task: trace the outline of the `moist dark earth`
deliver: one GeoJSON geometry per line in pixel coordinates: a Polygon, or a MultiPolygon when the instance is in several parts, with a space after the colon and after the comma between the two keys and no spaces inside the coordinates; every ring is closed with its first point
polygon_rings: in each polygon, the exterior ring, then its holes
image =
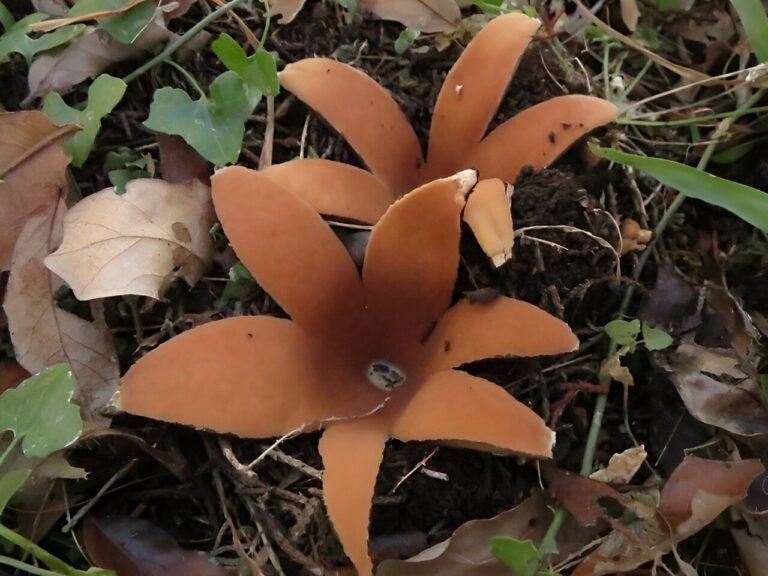
{"type": "MultiPolygon", "coordinates": [[[[487,360],[465,368],[502,385],[549,421],[571,387],[595,381],[607,344],[601,327],[615,316],[638,255],[624,256],[617,270],[618,221],[629,216],[651,227],[663,212],[665,197],[643,204],[655,185],[592,156],[582,141],[549,168],[536,173],[526,169],[515,184],[512,209],[516,230],[545,225],[519,237],[512,261],[498,269],[492,268],[469,233],[464,235],[456,298],[485,288],[531,302],[568,321],[583,343],[578,354],[551,359],[487,360]]],[[[98,502],[97,509],[142,516],[167,529],[184,547],[213,551],[219,560],[236,562],[237,550],[232,543],[232,525],[245,548],[263,529],[271,540],[287,574],[308,574],[310,569],[345,565],[344,556],[323,511],[319,481],[310,471],[322,469],[315,434],[282,442],[279,450],[310,468],[266,458],[249,478],[224,459],[219,437],[181,427],[123,415],[114,419],[114,429],[143,438],[150,450],[127,437],[107,436],[91,440],[74,453],[73,463],[93,471],[74,498],[88,498],[129,461],[134,463],[98,502]]],[[[409,556],[445,538],[465,521],[492,516],[519,503],[540,483],[536,466],[511,458],[420,443],[389,443],[377,485],[371,528],[371,554],[377,559],[409,556]],[[425,467],[399,482],[433,452],[425,467]]],[[[443,51],[394,53],[400,25],[370,21],[346,23],[341,11],[322,2],[311,2],[291,25],[273,27],[269,45],[285,63],[315,55],[334,57],[362,68],[393,93],[425,143],[431,110],[444,76],[462,49],[456,42],[443,51]]],[[[716,208],[690,202],[640,278],[630,312],[638,314],[655,282],[659,260],[674,264],[695,283],[713,279],[725,281],[747,308],[767,315],[765,238],[716,208]],[[717,263],[716,248],[732,256],[717,263]]],[[[106,316],[116,338],[123,371],[145,351],[177,333],[207,320],[240,314],[282,314],[273,301],[252,281],[244,280],[224,293],[228,271],[235,259],[219,229],[217,261],[203,280],[192,289],[178,281],[162,303],[137,298],[109,299],[106,316]]],[[[627,361],[636,381],[629,400],[629,419],[634,433],[665,477],[682,458],[684,448],[705,443],[712,433],[688,415],[673,388],[647,355],[638,352],[627,361]]],[[[173,69],[162,66],[132,84],[119,108],[106,121],[94,153],[76,177],[84,195],[109,185],[103,165],[106,152],[125,145],[157,155],[154,136],[143,127],[153,88],[184,85],[173,69]]],[[[284,94],[278,97],[273,161],[284,162],[298,156],[304,123],[308,120],[306,148],[319,156],[361,165],[349,146],[301,103],[284,94]]],[[[534,42],[516,73],[494,123],[563,91],[587,92],[584,80],[564,74],[544,42],[534,42]]],[[[595,394],[583,391],[567,402],[557,423],[556,463],[565,469],[579,470],[595,394]]],[[[621,389],[613,386],[596,456],[600,462],[633,444],[625,432],[621,389]]],[[[768,153],[758,150],[723,175],[768,189],[768,153]]],[[[258,162],[266,120],[263,106],[249,125],[241,163],[251,167],[258,162]]],[[[23,70],[6,69],[0,80],[2,105],[13,111],[24,96],[23,70]]],[[[220,72],[212,56],[204,52],[185,65],[203,86],[220,72]]],[[[239,462],[251,462],[270,442],[226,438],[239,462]]],[[[607,145],[620,136],[620,127],[612,126],[591,135],[607,145]]],[[[85,316],[88,310],[67,292],[61,294],[61,305],[85,316]]],[[[221,20],[210,32],[240,34],[234,25],[221,20]]],[[[712,562],[722,562],[731,544],[710,551],[712,562]]],[[[600,63],[586,55],[581,58],[590,73],[599,70],[600,63]]],[[[194,8],[177,26],[185,28],[199,16],[194,8]]],[[[66,97],[71,103],[83,99],[84,88],[66,97]]],[[[117,76],[132,69],[129,64],[110,72],[117,76]]],[[[257,14],[247,22],[257,28],[262,18],[257,14]]],[[[650,479],[643,469],[636,482],[650,479]]]]}

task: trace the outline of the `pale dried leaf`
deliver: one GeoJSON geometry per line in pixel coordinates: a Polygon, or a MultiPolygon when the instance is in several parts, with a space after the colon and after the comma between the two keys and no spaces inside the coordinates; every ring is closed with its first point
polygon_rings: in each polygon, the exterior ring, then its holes
{"type": "Polygon", "coordinates": [[[406,27],[428,33],[441,32],[450,32],[454,30],[461,20],[461,12],[455,0],[359,0],[358,8],[385,20],[395,20],[405,25],[406,27]]]}
{"type": "Polygon", "coordinates": [[[659,360],[660,366],[666,370],[691,415],[702,422],[718,427],[740,436],[752,437],[768,434],[768,413],[761,399],[758,384],[741,369],[739,356],[732,350],[704,348],[695,344],[682,344],[674,352],[659,360]]]}
{"type": "Polygon", "coordinates": [[[82,417],[87,420],[108,421],[101,412],[115,392],[119,371],[111,335],[95,309],[96,322],[91,323],[57,307],[53,297],[58,283],[43,263],[43,259],[60,240],[64,206],[62,200],[30,218],[21,233],[14,252],[4,307],[8,318],[11,337],[18,362],[31,373],[36,373],[51,365],[63,362],[70,364],[78,385],[74,399],[81,407],[82,417]]]}
{"type": "Polygon", "coordinates": [[[212,259],[213,245],[209,232],[214,220],[210,189],[196,180],[183,184],[171,184],[157,179],[138,179],[128,182],[124,195],[116,195],[112,187],[84,198],[66,215],[64,221],[64,239],[59,249],[45,260],[46,265],[69,284],[80,301],[129,294],[147,296],[159,299],[175,276],[176,270],[191,286],[198,280],[212,259]]]}
{"type": "Polygon", "coordinates": [[[273,13],[282,17],[277,21],[281,24],[286,24],[291,22],[303,7],[306,1],[307,0],[270,0],[270,6],[273,13]]]}
{"type": "Polygon", "coordinates": [[[627,386],[634,386],[634,379],[629,369],[621,364],[621,357],[618,353],[611,356],[604,361],[600,369],[600,374],[610,376],[610,378],[627,386]]]}
{"type": "Polygon", "coordinates": [[[634,32],[636,29],[640,14],[639,9],[637,4],[637,0],[620,0],[620,11],[623,22],[630,31],[634,32]]]}
{"type": "Polygon", "coordinates": [[[613,484],[627,484],[637,472],[647,456],[644,446],[639,446],[630,448],[620,453],[612,455],[606,468],[596,471],[589,476],[591,479],[613,484]]]}
{"type": "Polygon", "coordinates": [[[90,28],[82,35],[69,44],[64,50],[55,54],[44,54],[37,58],[30,67],[28,78],[29,94],[24,103],[29,103],[36,97],[52,91],[62,93],[86,79],[95,77],[108,68],[117,63],[142,57],[161,43],[170,40],[176,36],[160,24],[152,23],[140,34],[132,44],[123,44],[116,41],[104,31],[90,28]]]}
{"type": "Polygon", "coordinates": [[[38,32],[50,32],[64,26],[101,19],[120,14],[128,11],[144,1],[145,0],[128,0],[124,5],[116,9],[110,10],[106,10],[70,17],[65,17],[46,20],[32,25],[31,29],[38,32]]]}
{"type": "Polygon", "coordinates": [[[60,127],[53,124],[41,111],[0,113],[0,271],[8,269],[17,238],[29,216],[39,209],[54,205],[59,197],[61,190],[67,187],[66,168],[72,158],[64,151],[63,143],[77,128],[69,126],[60,127]]]}

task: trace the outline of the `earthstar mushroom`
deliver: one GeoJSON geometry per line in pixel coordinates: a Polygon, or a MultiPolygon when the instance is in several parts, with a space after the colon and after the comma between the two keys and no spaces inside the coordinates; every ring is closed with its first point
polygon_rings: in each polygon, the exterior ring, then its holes
{"type": "Polygon", "coordinates": [[[250,438],[278,437],[290,432],[324,429],[319,448],[325,467],[323,486],[328,513],[346,552],[362,576],[371,575],[373,568],[367,549],[369,514],[378,470],[387,439],[432,441],[549,459],[555,435],[536,413],[494,383],[454,369],[465,363],[487,357],[551,355],[575,350],[579,342],[566,324],[531,304],[500,296],[484,304],[464,299],[450,305],[458,268],[461,213],[478,177],[472,169],[425,184],[392,204],[373,227],[361,274],[342,244],[313,207],[260,172],[232,166],[216,173],[211,182],[215,209],[238,257],[290,316],[291,320],[266,316],[232,317],[198,326],[169,340],[140,359],[121,380],[118,406],[126,412],[250,438]]]}

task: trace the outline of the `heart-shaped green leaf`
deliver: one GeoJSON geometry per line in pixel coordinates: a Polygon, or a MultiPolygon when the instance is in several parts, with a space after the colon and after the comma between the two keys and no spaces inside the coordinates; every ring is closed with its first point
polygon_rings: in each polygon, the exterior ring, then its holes
{"type": "Polygon", "coordinates": [[[54,452],[70,445],[79,437],[82,431],[82,422],[78,406],[71,403],[75,387],[75,381],[69,366],[65,364],[57,364],[25,380],[16,388],[5,391],[0,397],[0,432],[11,431],[16,440],[20,439],[24,456],[43,458],[54,452]]]}
{"type": "Polygon", "coordinates": [[[218,166],[236,162],[241,148],[245,129],[245,122],[257,104],[259,98],[251,94],[246,88],[241,78],[234,72],[228,71],[217,77],[211,85],[209,95],[193,101],[187,93],[177,88],[161,88],[155,92],[148,119],[143,124],[149,128],[156,131],[180,136],[206,159],[218,166]]]}
{"type": "Polygon", "coordinates": [[[46,14],[34,13],[17,22],[4,34],[0,38],[0,63],[4,62],[11,53],[18,53],[24,56],[29,65],[34,56],[38,53],[63,45],[79,35],[85,30],[85,26],[81,24],[62,27],[50,33],[39,35],[35,38],[29,37],[32,25],[47,19],[46,14]]]}
{"type": "Polygon", "coordinates": [[[250,88],[268,96],[276,96],[279,92],[279,81],[277,73],[277,64],[274,56],[262,48],[257,49],[251,56],[246,56],[245,52],[235,40],[226,33],[222,33],[211,45],[212,49],[226,67],[237,74],[250,88]]]}

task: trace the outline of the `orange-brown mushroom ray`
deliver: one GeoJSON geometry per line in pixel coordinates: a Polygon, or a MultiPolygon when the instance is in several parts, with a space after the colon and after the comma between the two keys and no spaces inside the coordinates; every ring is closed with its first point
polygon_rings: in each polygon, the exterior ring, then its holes
{"type": "Polygon", "coordinates": [[[433,181],[414,190],[393,204],[373,229],[367,247],[362,274],[367,304],[376,316],[375,321],[385,330],[396,332],[406,340],[425,335],[449,306],[458,267],[460,230],[460,215],[465,203],[465,197],[476,182],[476,171],[466,170],[448,178],[433,181]]]}
{"type": "Polygon", "coordinates": [[[269,437],[281,435],[304,426],[311,429],[327,418],[354,416],[368,412],[378,401],[375,394],[351,394],[346,383],[332,378],[324,380],[324,367],[317,364],[318,357],[310,353],[311,339],[292,321],[267,316],[230,318],[205,324],[176,336],[141,358],[121,380],[117,406],[124,411],[156,419],[190,425],[245,437],[269,437]]]}
{"type": "Polygon", "coordinates": [[[399,195],[407,192],[415,185],[416,171],[424,163],[419,141],[411,125],[396,102],[386,90],[366,74],[350,66],[330,59],[320,58],[308,58],[289,65],[280,73],[281,85],[319,113],[349,142],[373,173],[399,195]]]}
{"type": "Polygon", "coordinates": [[[293,161],[274,165],[260,172],[264,176],[305,201],[321,214],[332,217],[374,225],[396,198],[390,189],[370,172],[339,162],[320,159],[306,159],[293,161]]]}
{"type": "Polygon", "coordinates": [[[510,199],[512,191],[512,185],[505,185],[500,179],[486,179],[479,182],[468,199],[463,216],[464,221],[468,224],[480,246],[497,268],[511,258],[514,241],[514,230],[510,206],[510,199]]]}
{"type": "Polygon", "coordinates": [[[427,344],[430,348],[431,357],[428,362],[431,370],[436,372],[460,366],[465,363],[491,357],[524,357],[559,354],[576,350],[580,343],[567,324],[535,306],[523,301],[500,296],[490,302],[482,303],[473,303],[465,299],[458,302],[446,312],[429,338],[427,344]]]}
{"type": "Polygon", "coordinates": [[[362,304],[362,288],[358,272],[350,256],[328,225],[310,205],[274,183],[271,179],[256,171],[240,167],[230,167],[217,172],[212,179],[212,191],[215,209],[235,252],[259,283],[291,316],[296,322],[305,327],[325,327],[338,324],[338,318],[347,316],[352,311],[359,310],[362,304]]]}
{"type": "Polygon", "coordinates": [[[537,414],[496,384],[463,372],[449,370],[432,375],[414,394],[391,425],[390,436],[403,441],[439,441],[457,445],[493,451],[502,451],[538,457],[551,458],[554,434],[537,414]]]}
{"type": "Polygon", "coordinates": [[[500,16],[490,21],[470,43],[449,72],[443,84],[434,109],[431,126],[427,159],[427,172],[433,177],[444,176],[467,166],[468,153],[485,135],[489,122],[493,117],[520,58],[541,23],[536,19],[518,13],[500,16]]]}
{"type": "Polygon", "coordinates": [[[577,140],[595,128],[614,121],[618,114],[618,109],[610,102],[597,98],[580,95],[567,95],[547,100],[521,112],[495,129],[472,151],[467,164],[478,169],[482,178],[498,178],[513,183],[524,166],[530,166],[536,170],[546,167],[555,160],[577,140]]]}
{"type": "Polygon", "coordinates": [[[356,567],[358,576],[372,576],[373,568],[368,552],[368,532],[370,513],[376,480],[388,435],[376,417],[329,423],[318,445],[324,465],[323,482],[324,498],[328,513],[346,553],[356,567]]]}

